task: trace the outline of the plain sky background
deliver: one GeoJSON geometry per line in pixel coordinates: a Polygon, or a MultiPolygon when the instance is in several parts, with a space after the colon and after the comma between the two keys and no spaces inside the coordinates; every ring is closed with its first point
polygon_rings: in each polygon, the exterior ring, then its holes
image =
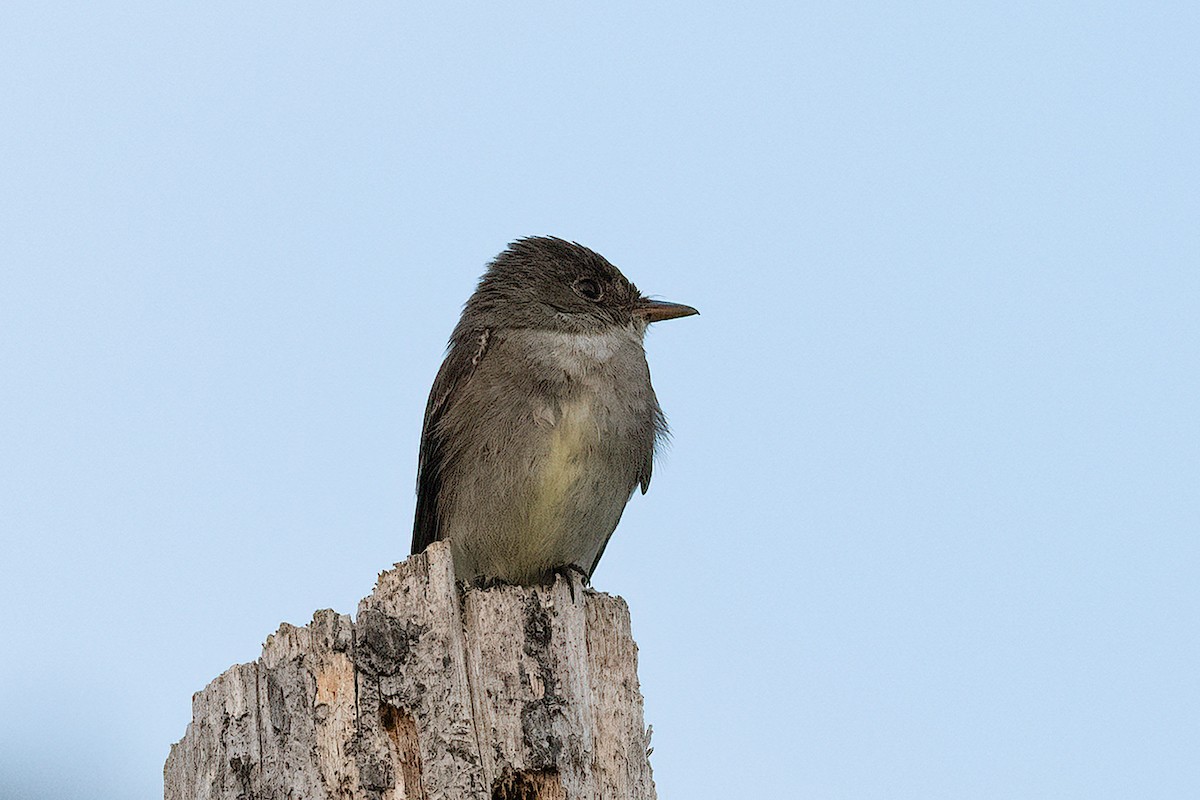
{"type": "Polygon", "coordinates": [[[9,798],[156,798],[163,759],[190,719],[190,695],[232,664],[252,660],[281,621],[303,624],[321,607],[351,613],[380,570],[407,556],[423,403],[460,308],[488,260],[514,237],[546,233],[580,241],[605,254],[646,292],[699,307],[703,316],[656,325],[646,342],[655,384],[675,434],[647,496],[634,498],[593,582],[630,601],[661,798],[1200,798],[1200,7],[1193,2],[632,4],[7,3],[0,6],[0,712],[0,797],[9,798]]]}

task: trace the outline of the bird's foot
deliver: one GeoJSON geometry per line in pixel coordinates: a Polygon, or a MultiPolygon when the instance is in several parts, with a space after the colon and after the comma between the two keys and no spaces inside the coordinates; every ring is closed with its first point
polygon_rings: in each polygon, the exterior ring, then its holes
{"type": "Polygon", "coordinates": [[[515,585],[508,581],[500,578],[482,575],[477,575],[467,583],[470,588],[486,591],[498,587],[515,585]]]}
{"type": "Polygon", "coordinates": [[[590,588],[590,577],[586,571],[577,564],[572,563],[555,567],[550,573],[549,578],[551,585],[556,581],[559,576],[563,577],[568,584],[572,603],[575,603],[575,578],[578,577],[581,591],[590,588]]]}

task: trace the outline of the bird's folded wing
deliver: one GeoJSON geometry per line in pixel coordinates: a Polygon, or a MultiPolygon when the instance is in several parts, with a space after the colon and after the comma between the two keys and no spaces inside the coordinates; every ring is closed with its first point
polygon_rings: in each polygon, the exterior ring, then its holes
{"type": "Polygon", "coordinates": [[[470,379],[487,349],[490,333],[485,330],[478,334],[478,347],[466,346],[457,338],[452,344],[434,382],[428,399],[420,446],[417,482],[417,499],[411,552],[415,554],[423,551],[429,544],[442,538],[442,521],[439,517],[438,501],[448,454],[445,431],[440,423],[461,393],[462,388],[470,379]]]}

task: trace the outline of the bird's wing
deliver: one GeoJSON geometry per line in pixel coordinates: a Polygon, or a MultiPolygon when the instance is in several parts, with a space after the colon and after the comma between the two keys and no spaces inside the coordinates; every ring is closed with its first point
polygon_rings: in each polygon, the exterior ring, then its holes
{"type": "Polygon", "coordinates": [[[665,416],[651,390],[652,398],[652,429],[649,440],[642,451],[641,458],[636,478],[637,483],[643,495],[648,491],[652,474],[654,456],[656,452],[669,438],[669,430],[665,416]]]}
{"type": "Polygon", "coordinates": [[[647,493],[650,483],[652,474],[653,462],[654,448],[653,446],[645,453],[637,476],[636,481],[643,495],[647,493]]]}
{"type": "Polygon", "coordinates": [[[442,522],[439,517],[438,504],[447,457],[446,434],[439,423],[461,395],[461,389],[471,377],[489,347],[490,330],[482,330],[476,340],[477,347],[465,346],[459,342],[453,343],[436,377],[428,399],[420,445],[417,482],[417,497],[411,553],[415,554],[423,551],[429,544],[442,538],[442,522]]]}
{"type": "MultiPolygon", "coordinates": [[[[655,399],[653,411],[653,426],[651,436],[642,450],[635,477],[635,482],[630,488],[630,496],[639,487],[643,495],[647,492],[651,479],[654,455],[658,443],[668,435],[666,421],[655,399]]],[[[615,530],[614,525],[614,531],[610,532],[596,554],[587,572],[589,579],[594,572],[615,530]]]]}

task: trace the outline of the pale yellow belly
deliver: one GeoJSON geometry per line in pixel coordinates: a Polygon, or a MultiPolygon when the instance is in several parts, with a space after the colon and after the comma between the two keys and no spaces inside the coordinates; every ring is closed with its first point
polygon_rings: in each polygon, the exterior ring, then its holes
{"type": "Polygon", "coordinates": [[[550,547],[562,530],[571,526],[568,517],[577,512],[577,503],[588,498],[579,496],[585,492],[588,467],[601,446],[599,430],[590,406],[581,401],[562,408],[549,439],[549,444],[532,483],[526,533],[531,544],[543,542],[550,547]]]}
{"type": "Polygon", "coordinates": [[[629,494],[628,487],[606,475],[614,442],[603,440],[607,432],[587,401],[576,401],[547,414],[536,427],[544,443],[531,454],[533,471],[507,484],[514,490],[511,496],[493,497],[492,516],[479,504],[472,504],[472,535],[450,537],[455,549],[456,567],[466,575],[483,574],[517,582],[535,581],[554,568],[574,564],[589,571],[617,523],[629,494]]]}

